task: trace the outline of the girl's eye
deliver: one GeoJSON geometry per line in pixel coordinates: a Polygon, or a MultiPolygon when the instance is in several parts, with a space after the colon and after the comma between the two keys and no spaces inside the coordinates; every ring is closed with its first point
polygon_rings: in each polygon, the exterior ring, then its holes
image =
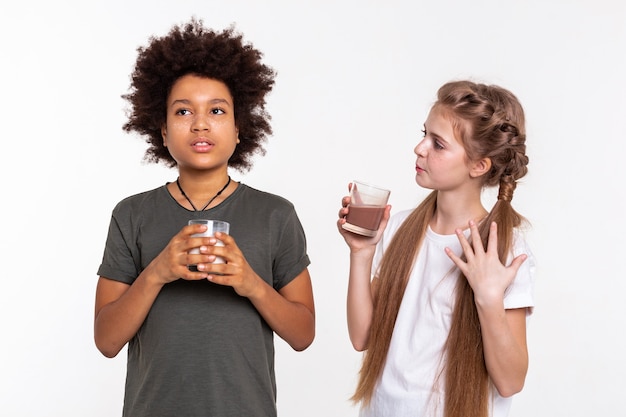
{"type": "Polygon", "coordinates": [[[425,129],[421,129],[422,135],[422,137],[425,137],[427,132],[426,131],[425,129]]]}
{"type": "Polygon", "coordinates": [[[434,140],[433,143],[433,147],[438,150],[444,149],[444,147],[438,140],[434,140]]]}

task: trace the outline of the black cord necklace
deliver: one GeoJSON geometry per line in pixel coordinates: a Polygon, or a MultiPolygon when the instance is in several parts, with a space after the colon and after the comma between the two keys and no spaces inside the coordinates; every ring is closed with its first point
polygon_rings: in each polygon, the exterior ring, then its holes
{"type": "Polygon", "coordinates": [[[228,180],[221,190],[216,193],[206,204],[201,210],[198,210],[190,199],[186,194],[180,184],[179,179],[180,178],[177,178],[176,183],[181,193],[189,203],[195,211],[203,211],[227,188],[231,181],[230,175],[229,177],[228,175],[228,180]]]}

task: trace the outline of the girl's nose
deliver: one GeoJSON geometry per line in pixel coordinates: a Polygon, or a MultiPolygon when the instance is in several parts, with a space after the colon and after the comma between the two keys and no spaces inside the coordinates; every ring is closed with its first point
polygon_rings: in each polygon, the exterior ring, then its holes
{"type": "Polygon", "coordinates": [[[425,143],[424,145],[425,140],[421,140],[415,147],[414,149],[414,153],[419,156],[424,156],[425,148],[425,143]]]}
{"type": "Polygon", "coordinates": [[[209,130],[210,126],[209,122],[203,117],[199,116],[194,118],[192,125],[191,124],[192,131],[200,131],[209,130]]]}

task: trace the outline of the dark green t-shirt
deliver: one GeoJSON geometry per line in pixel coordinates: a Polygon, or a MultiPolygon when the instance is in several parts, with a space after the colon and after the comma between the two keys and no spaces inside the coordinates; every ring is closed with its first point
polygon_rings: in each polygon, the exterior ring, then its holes
{"type": "MultiPolygon", "coordinates": [[[[248,299],[238,296],[232,288],[203,281],[178,280],[164,286],[139,331],[129,342],[126,386],[123,415],[129,417],[195,417],[276,416],[276,386],[275,382],[273,333],[248,299]]],[[[233,194],[216,207],[202,212],[189,211],[177,203],[165,186],[126,198],[117,205],[113,212],[102,263],[97,271],[99,276],[131,284],[139,274],[162,250],[174,235],[193,218],[220,219],[230,223],[230,233],[255,272],[277,290],[286,285],[309,265],[304,231],[292,204],[283,198],[240,184],[233,194]]]]}

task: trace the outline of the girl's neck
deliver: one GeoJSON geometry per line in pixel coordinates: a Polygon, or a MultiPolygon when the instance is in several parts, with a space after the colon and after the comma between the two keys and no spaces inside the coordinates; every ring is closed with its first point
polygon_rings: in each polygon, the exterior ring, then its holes
{"type": "Polygon", "coordinates": [[[437,207],[429,225],[433,231],[439,234],[446,235],[454,234],[457,229],[468,229],[470,220],[477,223],[486,217],[489,212],[483,207],[479,194],[477,199],[474,195],[470,198],[460,198],[456,195],[453,199],[439,192],[437,199],[437,207]]]}
{"type": "Polygon", "coordinates": [[[186,172],[180,171],[178,176],[178,180],[189,198],[201,200],[210,198],[218,192],[227,182],[229,177],[228,172],[211,173],[210,175],[205,174],[199,175],[191,174],[186,172]]]}
{"type": "Polygon", "coordinates": [[[237,188],[237,184],[231,180],[227,172],[217,174],[197,176],[182,172],[179,172],[178,178],[173,182],[168,184],[168,190],[181,206],[194,211],[202,211],[218,205],[231,194],[237,188]]]}

